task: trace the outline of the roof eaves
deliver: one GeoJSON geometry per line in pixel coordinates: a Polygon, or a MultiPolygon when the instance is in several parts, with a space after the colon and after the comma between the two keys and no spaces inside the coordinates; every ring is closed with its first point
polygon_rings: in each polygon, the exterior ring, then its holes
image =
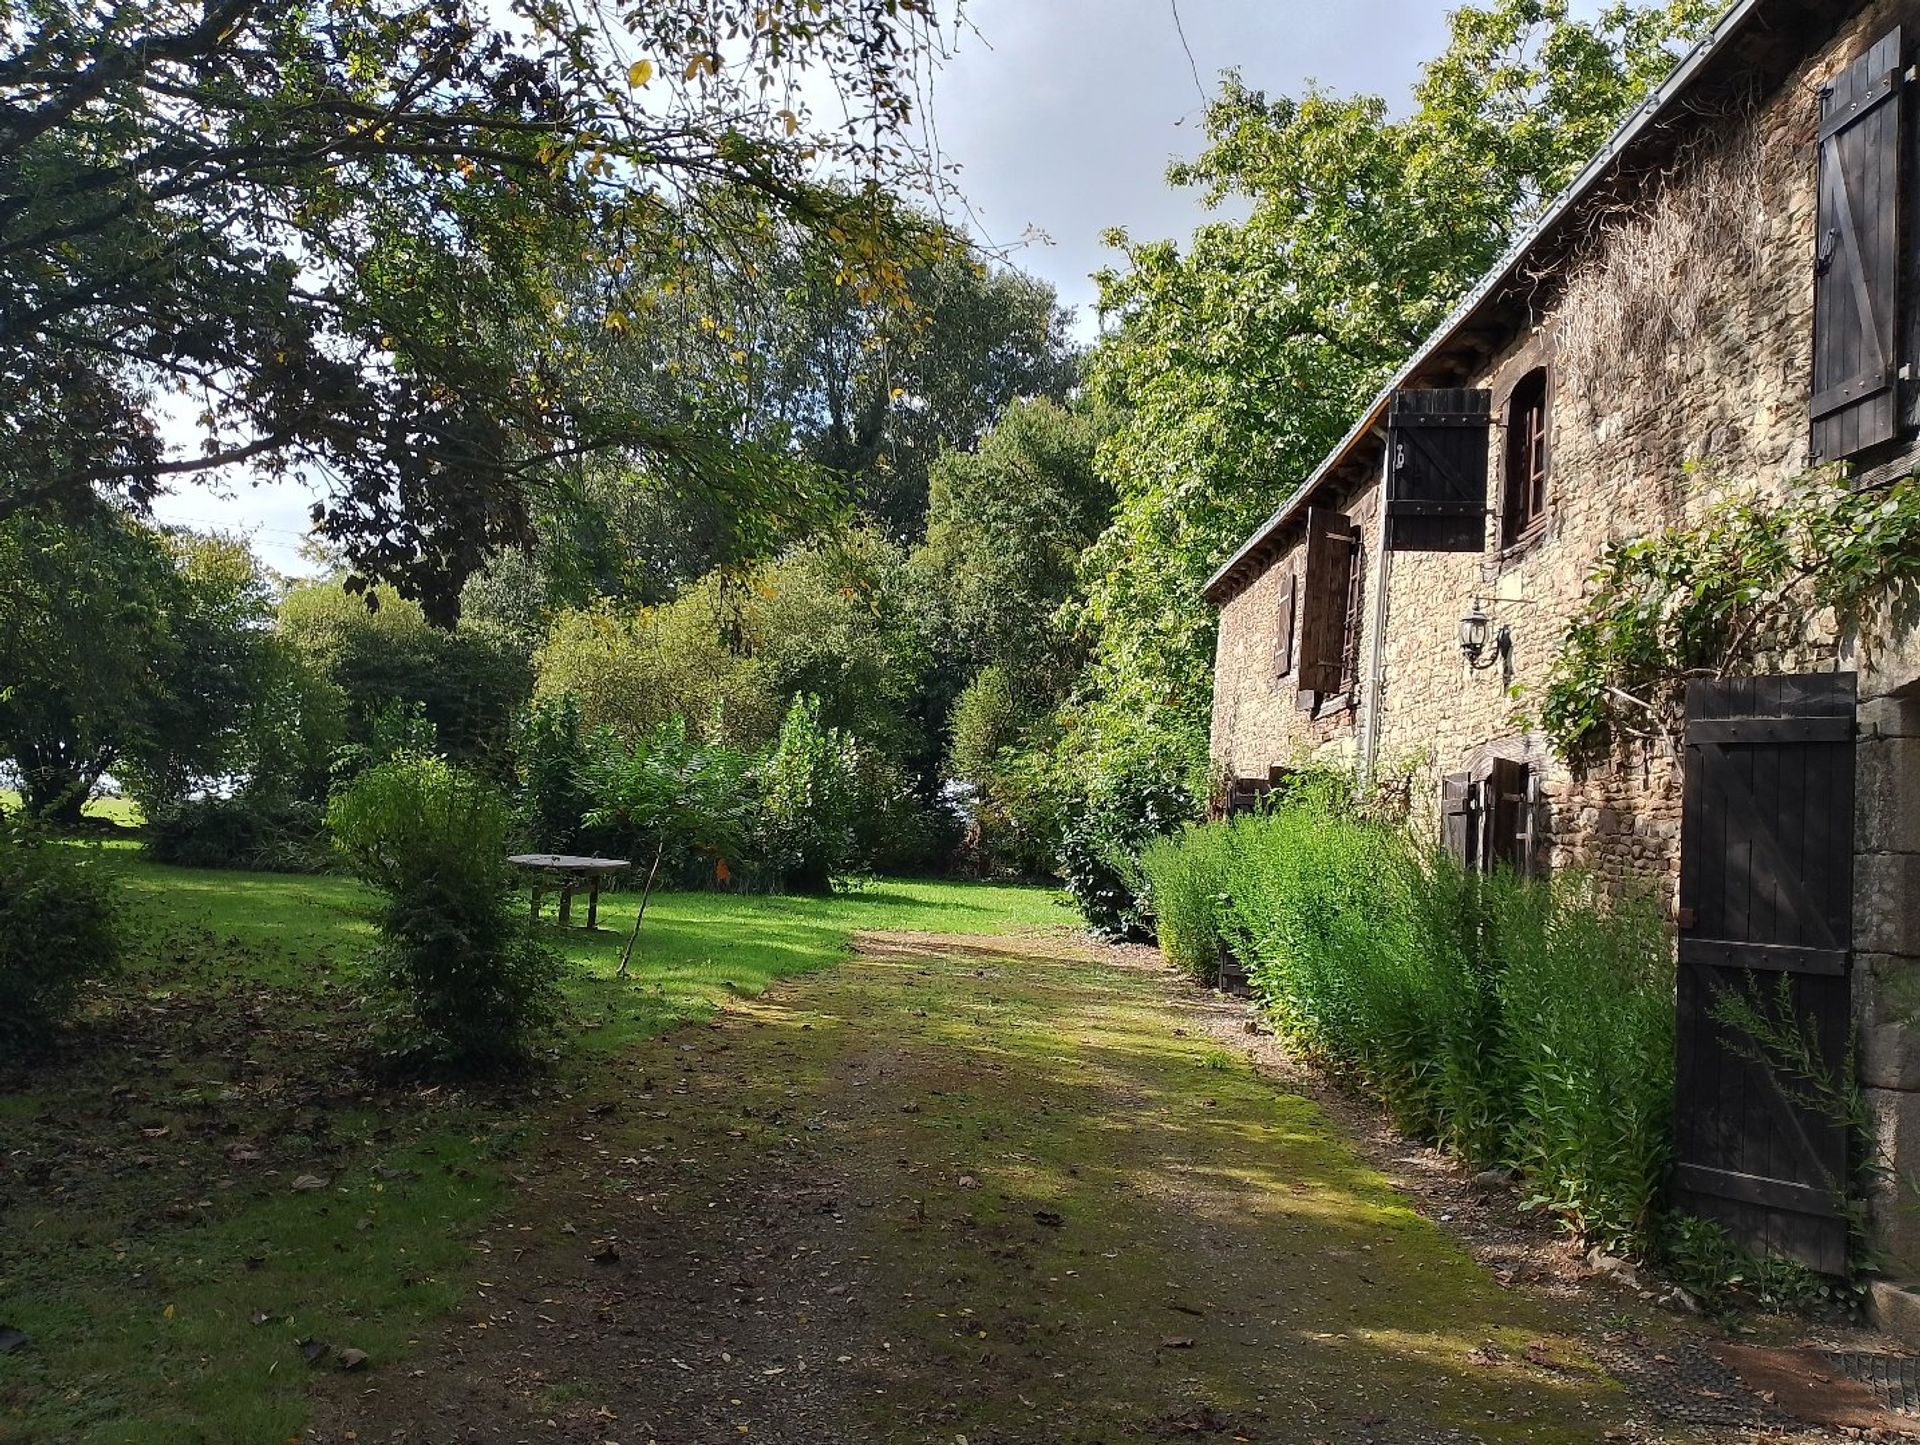
{"type": "Polygon", "coordinates": [[[1378,419],[1391,396],[1421,366],[1443,348],[1479,307],[1509,282],[1528,254],[1585,194],[1603,178],[1622,151],[1652,126],[1685,89],[1700,69],[1767,0],[1736,0],[1710,31],[1674,68],[1537,220],[1520,235],[1497,262],[1383,386],[1355,424],[1309,477],[1206,582],[1202,595],[1210,602],[1247,558],[1257,551],[1287,519],[1310,501],[1313,494],[1364,437],[1378,425],[1378,419]]]}

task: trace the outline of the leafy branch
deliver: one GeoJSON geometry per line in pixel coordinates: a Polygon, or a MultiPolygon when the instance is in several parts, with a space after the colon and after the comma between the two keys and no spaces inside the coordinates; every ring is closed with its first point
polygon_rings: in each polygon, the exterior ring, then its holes
{"type": "Polygon", "coordinates": [[[1864,627],[1906,595],[1920,577],[1920,479],[1913,475],[1858,489],[1834,468],[1808,472],[1791,483],[1783,501],[1745,494],[1716,505],[1696,525],[1671,527],[1609,548],[1593,574],[1590,596],[1564,629],[1540,706],[1540,723],[1564,757],[1577,761],[1600,755],[1622,738],[1671,739],[1679,731],[1686,680],[1744,674],[1768,659],[1788,658],[1819,641],[1827,613],[1839,629],[1864,627]]]}

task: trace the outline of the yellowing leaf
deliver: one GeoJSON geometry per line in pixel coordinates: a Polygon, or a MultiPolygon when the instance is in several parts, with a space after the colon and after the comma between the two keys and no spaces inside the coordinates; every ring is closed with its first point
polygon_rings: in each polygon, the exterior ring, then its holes
{"type": "Polygon", "coordinates": [[[799,122],[796,114],[790,110],[783,110],[777,113],[784,125],[786,134],[790,136],[794,135],[799,127],[799,122]]]}
{"type": "Polygon", "coordinates": [[[636,88],[645,86],[653,76],[654,68],[652,61],[643,59],[635,62],[629,69],[628,78],[630,86],[636,88]]]}

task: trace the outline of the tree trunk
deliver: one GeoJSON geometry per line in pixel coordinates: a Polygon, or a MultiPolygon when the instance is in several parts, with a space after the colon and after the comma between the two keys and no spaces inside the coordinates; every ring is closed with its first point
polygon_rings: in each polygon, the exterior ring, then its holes
{"type": "Polygon", "coordinates": [[[82,809],[90,794],[93,780],[76,773],[35,770],[22,778],[22,795],[27,813],[41,822],[60,828],[77,829],[83,821],[82,809]]]}

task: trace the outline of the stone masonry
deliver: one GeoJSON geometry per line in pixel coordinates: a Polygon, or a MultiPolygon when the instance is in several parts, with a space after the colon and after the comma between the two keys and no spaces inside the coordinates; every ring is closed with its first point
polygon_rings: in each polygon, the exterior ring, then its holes
{"type": "MultiPolygon", "coordinates": [[[[1290,678],[1276,684],[1272,663],[1276,576],[1301,553],[1304,510],[1290,516],[1274,536],[1264,570],[1214,589],[1220,615],[1212,751],[1221,771],[1243,778],[1311,758],[1350,760],[1416,773],[1415,800],[1435,809],[1439,778],[1500,755],[1541,769],[1550,865],[1584,869],[1613,891],[1651,885],[1672,905],[1679,868],[1680,761],[1665,738],[1626,741],[1603,763],[1571,769],[1527,723],[1560,637],[1608,544],[1689,520],[1735,490],[1779,490],[1808,466],[1816,193],[1817,97],[1821,84],[1896,21],[1916,28],[1911,4],[1867,4],[1768,93],[1697,119],[1699,157],[1719,147],[1749,147],[1762,188],[1740,266],[1717,265],[1715,253],[1681,258],[1699,281],[1697,316],[1659,357],[1569,376],[1558,304],[1570,275],[1620,265],[1604,236],[1537,281],[1525,314],[1451,382],[1492,391],[1490,498],[1498,508],[1507,398],[1520,378],[1543,365],[1549,378],[1547,524],[1523,545],[1502,552],[1497,514],[1481,553],[1397,551],[1388,557],[1378,679],[1371,668],[1381,609],[1366,599],[1357,688],[1347,707],[1302,713],[1290,678]],[[1455,639],[1459,618],[1476,603],[1512,637],[1511,667],[1468,668],[1455,639]]],[[[1860,1077],[1889,1155],[1920,1180],[1920,643],[1910,619],[1881,638],[1839,637],[1815,620],[1805,649],[1762,670],[1856,669],[1860,681],[1855,982],[1860,1077]]],[[[1328,482],[1310,503],[1340,510],[1362,526],[1369,591],[1380,577],[1381,488],[1377,463],[1369,479],[1328,482]]],[[[1876,1241],[1911,1272],[1920,1271],[1920,1210],[1897,1207],[1891,1190],[1876,1203],[1876,1241]]],[[[1698,172],[1682,155],[1658,185],[1683,189],[1698,172]]]]}

